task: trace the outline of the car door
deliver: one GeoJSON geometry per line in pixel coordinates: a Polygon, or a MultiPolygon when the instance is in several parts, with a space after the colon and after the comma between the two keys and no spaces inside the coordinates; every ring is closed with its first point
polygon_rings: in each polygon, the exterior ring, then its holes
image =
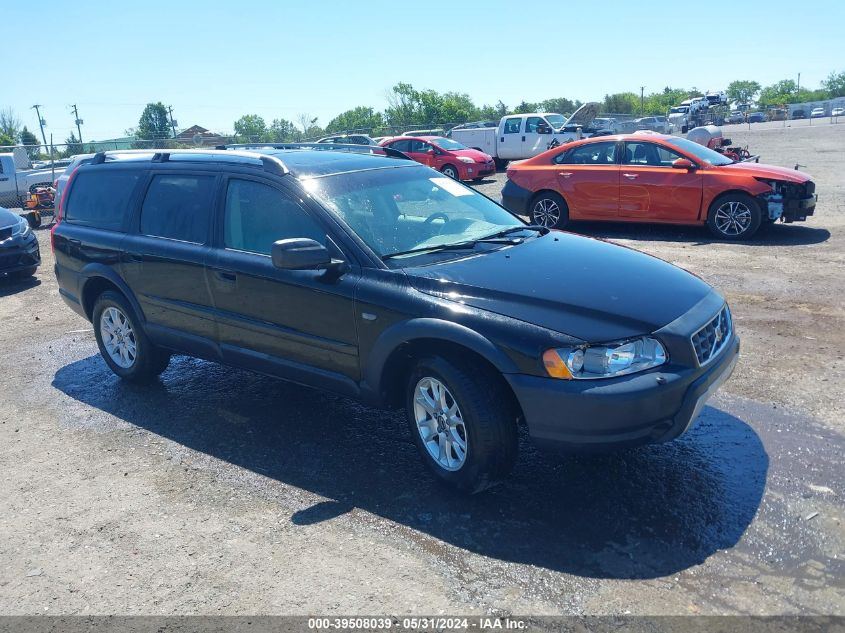
{"type": "Polygon", "coordinates": [[[425,141],[417,139],[413,139],[409,141],[409,154],[414,160],[430,167],[437,168],[436,161],[437,155],[433,146],[425,141]]]}
{"type": "Polygon", "coordinates": [[[692,222],[698,219],[702,196],[703,179],[699,170],[676,169],[671,166],[676,159],[686,157],[664,145],[648,141],[626,141],[622,157],[619,184],[619,218],[645,221],[692,222]]]}
{"type": "Polygon", "coordinates": [[[153,171],[147,182],[141,204],[132,221],[133,227],[123,242],[121,270],[124,278],[135,294],[146,319],[148,332],[155,341],[188,346],[186,350],[205,356],[215,347],[216,329],[205,269],[210,250],[210,229],[216,188],[219,180],[216,174],[201,171],[193,172],[153,171]]]}
{"type": "Polygon", "coordinates": [[[525,158],[522,155],[522,145],[523,123],[524,117],[518,116],[505,118],[502,123],[502,127],[497,146],[497,154],[500,159],[514,159],[525,158]]]}
{"type": "Polygon", "coordinates": [[[618,143],[614,141],[604,141],[580,144],[555,156],[552,167],[555,173],[555,180],[558,190],[567,202],[570,219],[585,219],[610,220],[616,217],[618,212],[619,170],[616,157],[618,143]]]}
{"type": "Polygon", "coordinates": [[[522,136],[522,158],[532,157],[547,150],[549,142],[552,137],[550,134],[540,134],[538,130],[540,126],[544,126],[551,131],[551,127],[543,117],[537,116],[528,116],[525,120],[525,130],[522,136]]]}
{"type": "Polygon", "coordinates": [[[209,271],[209,279],[218,323],[221,352],[225,361],[309,384],[324,385],[334,380],[339,391],[353,391],[359,375],[357,338],[353,316],[353,293],[361,272],[358,266],[340,251],[328,236],[326,226],[300,198],[278,184],[263,179],[237,175],[228,178],[217,224],[216,246],[209,271]],[[326,245],[350,265],[345,273],[338,275],[319,270],[283,270],[274,266],[270,256],[272,244],[277,240],[309,237],[326,245]]]}

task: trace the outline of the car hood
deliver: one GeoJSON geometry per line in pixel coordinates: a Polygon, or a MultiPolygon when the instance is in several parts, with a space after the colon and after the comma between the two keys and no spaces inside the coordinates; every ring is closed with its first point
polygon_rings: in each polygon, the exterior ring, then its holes
{"type": "Polygon", "coordinates": [[[810,175],[800,171],[773,165],[761,164],[750,162],[740,162],[719,167],[734,172],[743,172],[750,176],[790,182],[795,183],[803,183],[812,179],[810,175]]]}
{"type": "Polygon", "coordinates": [[[463,156],[471,158],[477,162],[486,162],[492,160],[492,157],[485,153],[474,149],[465,149],[461,150],[450,150],[450,154],[457,156],[463,156]]]}
{"type": "Polygon", "coordinates": [[[592,122],[598,115],[600,104],[597,102],[589,102],[584,104],[573,113],[565,122],[564,126],[573,125],[577,125],[584,126],[592,122]]]}
{"type": "Polygon", "coordinates": [[[688,311],[712,290],[706,283],[685,271],[656,258],[599,240],[557,231],[517,245],[440,264],[405,268],[411,285],[421,292],[517,319],[590,342],[605,342],[647,334],[660,329],[688,311]]]}

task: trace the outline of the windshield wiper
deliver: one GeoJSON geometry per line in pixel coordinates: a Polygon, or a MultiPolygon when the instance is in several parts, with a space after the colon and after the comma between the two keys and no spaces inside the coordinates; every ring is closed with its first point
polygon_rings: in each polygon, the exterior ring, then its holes
{"type": "Polygon", "coordinates": [[[549,232],[548,228],[538,225],[524,225],[520,226],[516,226],[505,229],[485,237],[476,239],[476,241],[485,241],[494,239],[504,237],[510,234],[525,230],[534,230],[544,235],[549,232]]]}
{"type": "Polygon", "coordinates": [[[382,260],[410,254],[456,250],[465,250],[474,248],[479,243],[490,243],[517,244],[521,242],[520,238],[501,239],[514,232],[525,230],[534,230],[543,233],[549,232],[547,228],[536,225],[525,225],[508,228],[491,235],[475,239],[458,242],[427,246],[391,253],[382,256],[382,260]]]}

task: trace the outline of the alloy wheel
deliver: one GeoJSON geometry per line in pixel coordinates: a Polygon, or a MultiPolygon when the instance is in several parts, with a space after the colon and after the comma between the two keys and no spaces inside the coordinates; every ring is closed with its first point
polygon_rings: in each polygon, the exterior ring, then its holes
{"type": "Polygon", "coordinates": [[[442,468],[449,471],[457,471],[465,464],[467,455],[467,432],[460,407],[446,386],[438,379],[431,377],[424,377],[417,383],[414,393],[414,418],[423,443],[431,458],[442,468]]]}
{"type": "Polygon", "coordinates": [[[535,203],[532,212],[534,222],[546,228],[552,228],[556,226],[560,219],[561,213],[560,207],[554,200],[547,198],[542,198],[535,203]]]}
{"type": "Polygon", "coordinates": [[[100,318],[100,332],[104,347],[114,363],[122,368],[127,369],[133,366],[137,357],[137,341],[130,321],[121,310],[110,305],[103,312],[100,318]]]}
{"type": "Polygon", "coordinates": [[[724,203],[718,207],[714,216],[714,222],[718,231],[727,236],[739,236],[746,232],[750,226],[752,221],[752,213],[750,208],[744,203],[735,201],[730,201],[724,203]]]}

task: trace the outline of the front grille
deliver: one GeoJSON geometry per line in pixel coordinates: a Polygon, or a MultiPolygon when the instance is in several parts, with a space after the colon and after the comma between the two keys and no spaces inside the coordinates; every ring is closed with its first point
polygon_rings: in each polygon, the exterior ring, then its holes
{"type": "Polygon", "coordinates": [[[699,365],[703,366],[717,356],[729,341],[732,331],[732,325],[730,312],[726,304],[714,318],[694,334],[691,339],[699,365]]]}

